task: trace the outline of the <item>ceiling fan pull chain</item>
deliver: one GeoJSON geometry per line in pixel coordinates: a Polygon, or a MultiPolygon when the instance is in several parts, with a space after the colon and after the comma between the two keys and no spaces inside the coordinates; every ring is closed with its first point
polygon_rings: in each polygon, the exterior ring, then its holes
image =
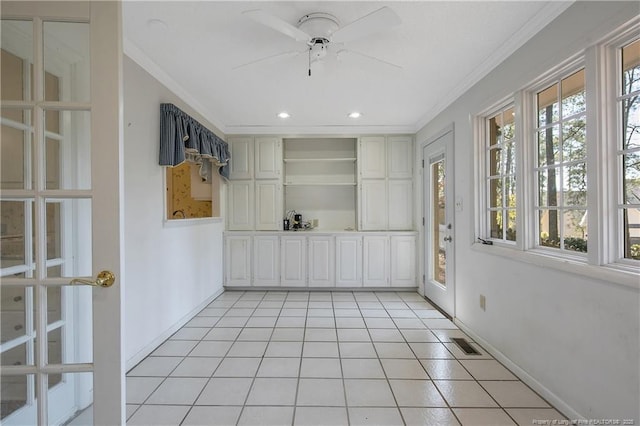
{"type": "Polygon", "coordinates": [[[312,49],[310,45],[308,52],[309,52],[309,61],[308,72],[308,76],[311,76],[311,51],[312,49]]]}

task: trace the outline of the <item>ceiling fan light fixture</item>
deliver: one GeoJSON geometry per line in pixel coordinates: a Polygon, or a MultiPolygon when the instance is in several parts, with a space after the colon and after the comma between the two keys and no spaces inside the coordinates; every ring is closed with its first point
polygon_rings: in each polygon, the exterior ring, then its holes
{"type": "Polygon", "coordinates": [[[356,111],[355,111],[348,114],[348,118],[355,119],[359,118],[363,115],[360,112],[356,111]]]}
{"type": "Polygon", "coordinates": [[[283,111],[279,113],[278,112],[277,116],[282,119],[286,119],[291,117],[291,116],[288,112],[284,111],[283,111]]]}

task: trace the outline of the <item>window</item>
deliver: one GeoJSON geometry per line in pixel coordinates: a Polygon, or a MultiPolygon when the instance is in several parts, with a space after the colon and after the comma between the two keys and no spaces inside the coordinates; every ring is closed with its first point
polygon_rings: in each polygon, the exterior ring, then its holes
{"type": "Polygon", "coordinates": [[[508,242],[516,242],[516,152],[515,123],[515,111],[512,104],[485,119],[485,147],[486,169],[485,177],[486,181],[486,233],[490,239],[508,242]]]}
{"type": "MultiPolygon", "coordinates": [[[[618,270],[619,282],[637,284],[637,274],[640,270],[640,54],[639,19],[622,26],[607,39],[586,48],[582,55],[574,57],[531,84],[510,95],[510,99],[488,109],[476,119],[477,157],[477,232],[481,242],[495,243],[512,252],[507,255],[541,264],[587,274],[599,273],[597,267],[604,266],[603,275],[610,279],[611,270],[618,270]],[[559,264],[553,258],[571,261],[559,264]],[[590,266],[583,270],[579,263],[590,266]],[[541,255],[534,260],[529,256],[541,255]]],[[[497,254],[508,252],[491,248],[497,254]]]]}
{"type": "Polygon", "coordinates": [[[176,167],[166,167],[167,210],[166,214],[167,220],[220,217],[220,177],[215,167],[208,180],[204,180],[199,173],[200,165],[186,161],[176,167]]]}
{"type": "Polygon", "coordinates": [[[537,195],[536,213],[537,223],[537,245],[554,248],[564,251],[587,252],[587,182],[586,159],[586,112],[585,71],[582,69],[556,81],[536,94],[537,124],[535,130],[535,137],[537,152],[534,172],[536,177],[537,195]]]}
{"type": "Polygon", "coordinates": [[[621,235],[622,258],[627,259],[640,260],[640,38],[620,48],[620,53],[617,57],[619,61],[618,67],[619,73],[618,110],[620,115],[617,148],[617,162],[621,167],[620,178],[622,191],[619,191],[618,209],[622,224],[621,235]]]}

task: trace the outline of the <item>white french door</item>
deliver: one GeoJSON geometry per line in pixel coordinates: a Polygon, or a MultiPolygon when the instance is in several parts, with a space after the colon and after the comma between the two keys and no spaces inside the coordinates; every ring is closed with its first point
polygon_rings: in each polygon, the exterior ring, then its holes
{"type": "Polygon", "coordinates": [[[424,231],[425,274],[424,295],[453,318],[455,314],[454,247],[453,175],[453,129],[427,143],[423,148],[424,169],[423,174],[423,196],[424,204],[423,216],[425,218],[424,231]]]}
{"type": "Polygon", "coordinates": [[[92,405],[94,424],[124,424],[124,367],[122,351],[121,256],[122,238],[121,171],[122,133],[121,105],[122,89],[121,6],[119,2],[4,2],[0,3],[2,22],[1,122],[0,214],[1,236],[0,258],[2,334],[0,343],[1,381],[1,424],[63,424],[92,405]],[[116,277],[112,287],[71,285],[75,277],[91,283],[101,270],[111,271],[116,277]]]}

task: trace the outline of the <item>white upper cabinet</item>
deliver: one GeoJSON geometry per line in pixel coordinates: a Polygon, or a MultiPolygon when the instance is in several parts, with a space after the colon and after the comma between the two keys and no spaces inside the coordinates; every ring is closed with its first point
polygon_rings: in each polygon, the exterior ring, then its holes
{"type": "Polygon", "coordinates": [[[360,187],[359,212],[359,229],[368,231],[403,230],[413,230],[413,163],[414,159],[413,140],[412,136],[371,136],[360,138],[358,162],[360,171],[359,182],[360,187]]]}
{"type": "Polygon", "coordinates": [[[252,137],[231,137],[229,140],[229,145],[231,158],[230,165],[230,173],[229,178],[232,180],[249,179],[253,179],[253,166],[254,162],[253,155],[253,144],[254,142],[252,137]]]}
{"type": "Polygon", "coordinates": [[[335,240],[336,254],[336,287],[362,287],[362,262],[363,258],[362,253],[362,237],[358,236],[336,236],[335,240]]]}
{"type": "Polygon", "coordinates": [[[227,216],[227,226],[229,230],[252,230],[254,225],[254,181],[229,181],[228,186],[229,212],[227,216]]]}
{"type": "Polygon", "coordinates": [[[308,285],[311,287],[330,287],[335,285],[335,274],[334,267],[335,263],[334,240],[332,236],[314,236],[308,238],[309,255],[308,258],[308,285]]]}
{"type": "Polygon", "coordinates": [[[280,253],[278,236],[255,236],[253,239],[253,247],[254,251],[253,258],[253,285],[258,286],[280,286],[280,265],[279,261],[280,253]]]}
{"type": "Polygon", "coordinates": [[[361,220],[359,230],[385,230],[387,227],[387,187],[385,179],[370,179],[361,181],[360,194],[360,214],[361,220]]]}
{"type": "Polygon", "coordinates": [[[390,179],[388,182],[388,230],[413,230],[413,181],[405,179],[397,180],[390,179]]]}
{"type": "Polygon", "coordinates": [[[413,161],[414,157],[413,148],[413,141],[411,136],[395,136],[393,137],[389,137],[387,141],[387,153],[388,177],[394,179],[396,178],[409,179],[413,178],[413,161]]]}
{"type": "Polygon", "coordinates": [[[390,240],[391,248],[390,252],[391,256],[391,287],[413,287],[417,286],[416,275],[416,237],[407,235],[395,236],[391,235],[390,240]]]}
{"type": "Polygon", "coordinates": [[[358,161],[358,166],[360,173],[360,177],[364,179],[377,178],[386,178],[386,151],[385,136],[373,136],[371,137],[364,137],[360,138],[358,161]]]}
{"type": "Polygon", "coordinates": [[[255,179],[280,179],[282,166],[282,148],[281,139],[276,137],[255,137],[255,179]]]}
{"type": "Polygon", "coordinates": [[[280,230],[282,223],[282,188],[280,182],[276,181],[255,181],[255,203],[256,207],[255,230],[280,230]]]}
{"type": "Polygon", "coordinates": [[[283,236],[280,243],[281,247],[281,286],[293,286],[302,287],[307,285],[307,273],[306,269],[307,265],[306,248],[307,248],[306,237],[302,236],[283,236]]]}

